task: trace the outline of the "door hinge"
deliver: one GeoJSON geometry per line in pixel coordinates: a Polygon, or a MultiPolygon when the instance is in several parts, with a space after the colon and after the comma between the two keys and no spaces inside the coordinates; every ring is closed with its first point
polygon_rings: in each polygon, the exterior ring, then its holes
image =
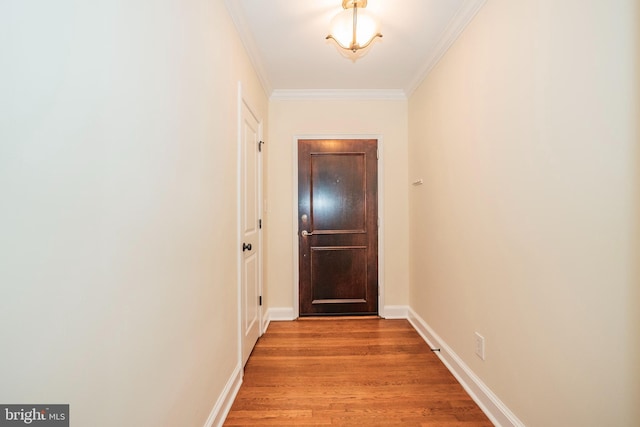
{"type": "Polygon", "coordinates": [[[263,141],[259,141],[258,144],[258,151],[261,152],[262,152],[262,145],[266,143],[263,141]]]}
{"type": "Polygon", "coordinates": [[[376,152],[376,156],[379,161],[380,155],[379,150],[377,147],[376,152]]]}
{"type": "Polygon", "coordinates": [[[259,296],[259,306],[262,306],[262,296],[259,296]]]}
{"type": "Polygon", "coordinates": [[[262,229],[262,219],[259,219],[258,223],[259,227],[259,229],[262,229]]]}

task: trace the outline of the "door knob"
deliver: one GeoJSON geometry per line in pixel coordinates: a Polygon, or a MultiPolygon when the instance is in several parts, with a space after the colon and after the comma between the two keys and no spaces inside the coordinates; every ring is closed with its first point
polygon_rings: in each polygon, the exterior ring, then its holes
{"type": "Polygon", "coordinates": [[[302,230],[301,234],[303,237],[307,237],[308,236],[313,235],[313,232],[309,232],[305,230],[302,230]]]}
{"type": "Polygon", "coordinates": [[[251,243],[247,244],[248,243],[243,243],[243,252],[247,250],[251,251],[252,250],[252,246],[251,243]]]}

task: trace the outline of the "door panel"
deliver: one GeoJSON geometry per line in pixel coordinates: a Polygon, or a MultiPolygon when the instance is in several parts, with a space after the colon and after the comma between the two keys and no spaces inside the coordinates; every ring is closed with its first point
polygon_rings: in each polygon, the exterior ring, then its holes
{"type": "Polygon", "coordinates": [[[327,303],[366,303],[367,293],[366,285],[367,281],[367,270],[366,266],[367,248],[362,246],[359,247],[315,247],[311,249],[311,282],[312,304],[327,303]]]}
{"type": "Polygon", "coordinates": [[[259,227],[260,209],[260,180],[259,128],[259,123],[247,106],[243,103],[242,107],[241,128],[241,213],[242,255],[241,278],[241,314],[242,352],[243,364],[246,362],[261,333],[261,314],[259,305],[260,295],[260,231],[259,227]]]}
{"type": "Polygon", "coordinates": [[[377,140],[298,140],[299,257],[299,311],[301,316],[329,314],[378,314],[377,220],[377,140]]]}
{"type": "Polygon", "coordinates": [[[365,154],[361,153],[328,154],[324,153],[310,153],[311,179],[311,218],[314,232],[364,232],[366,227],[366,197],[365,154]]]}

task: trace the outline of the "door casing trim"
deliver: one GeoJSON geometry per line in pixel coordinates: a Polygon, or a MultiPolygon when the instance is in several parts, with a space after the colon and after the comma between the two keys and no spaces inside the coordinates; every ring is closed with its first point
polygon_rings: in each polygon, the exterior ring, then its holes
{"type": "Polygon", "coordinates": [[[299,252],[298,229],[298,141],[306,139],[373,139],[377,140],[378,155],[377,181],[378,187],[378,216],[379,220],[378,235],[378,315],[385,318],[384,307],[385,296],[384,271],[385,260],[384,255],[384,223],[384,156],[383,137],[379,134],[298,134],[293,136],[293,198],[292,210],[293,214],[292,228],[293,262],[293,299],[292,303],[294,318],[299,318],[299,252]]]}

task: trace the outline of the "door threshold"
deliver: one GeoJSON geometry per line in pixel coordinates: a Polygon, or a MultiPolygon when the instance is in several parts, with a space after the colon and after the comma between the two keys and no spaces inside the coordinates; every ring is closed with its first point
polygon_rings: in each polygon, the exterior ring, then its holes
{"type": "Polygon", "coordinates": [[[360,316],[354,315],[346,315],[348,316],[340,315],[326,315],[310,316],[302,316],[297,319],[302,321],[309,320],[362,320],[383,319],[377,315],[364,315],[360,316]]]}

